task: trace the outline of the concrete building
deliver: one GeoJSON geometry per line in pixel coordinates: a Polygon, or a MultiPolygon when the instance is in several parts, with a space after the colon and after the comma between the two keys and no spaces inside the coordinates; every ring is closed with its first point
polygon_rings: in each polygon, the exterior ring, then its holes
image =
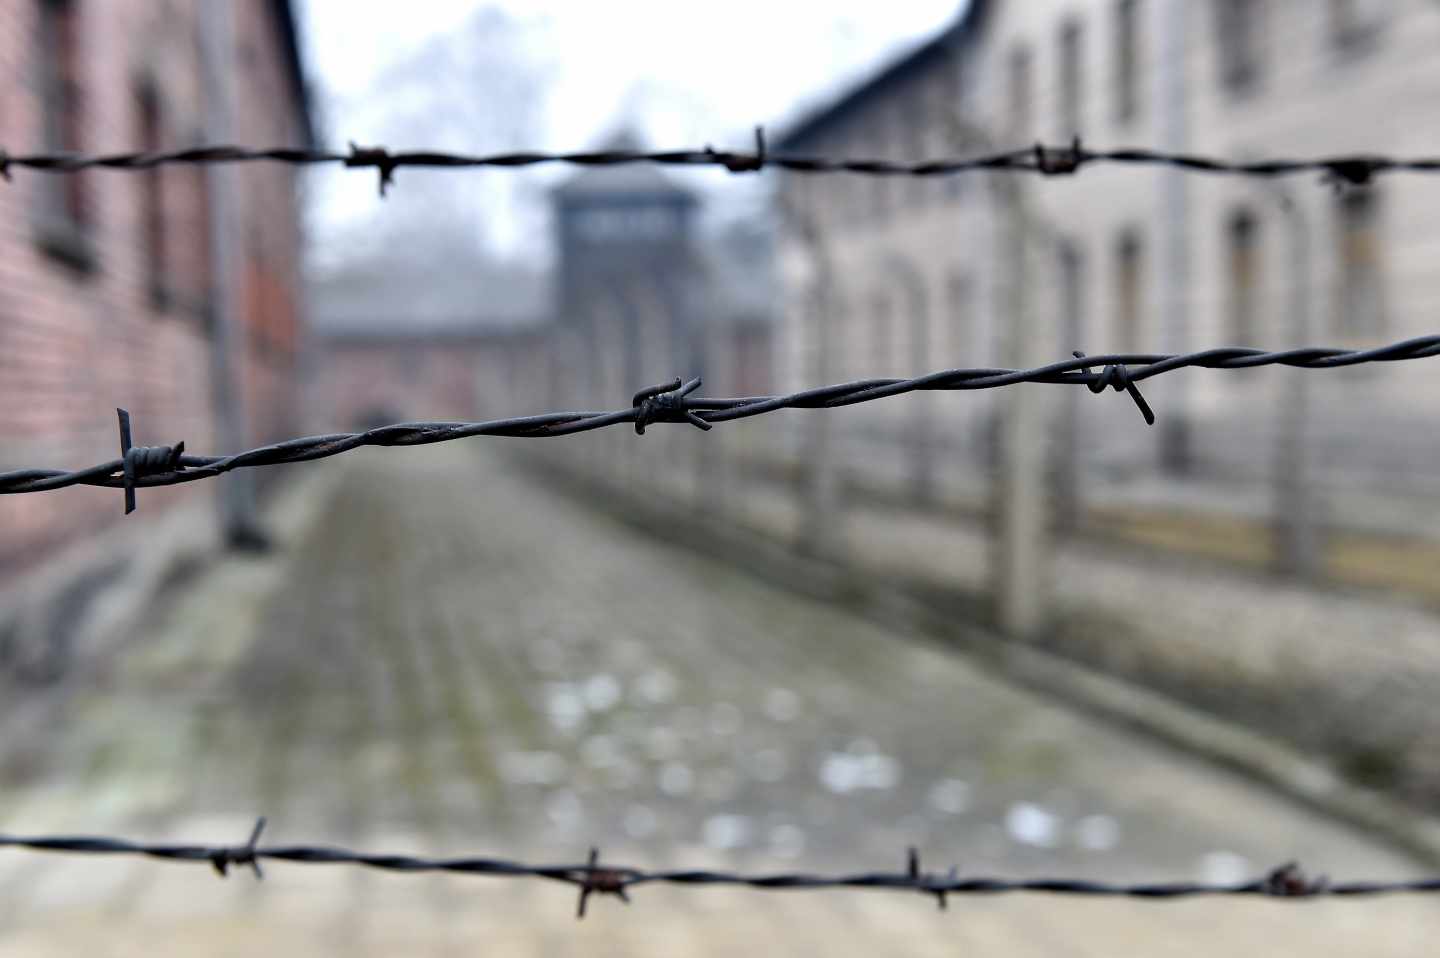
{"type": "MultiPolygon", "coordinates": [[[[1069,177],[965,175],[941,179],[787,175],[777,193],[787,225],[779,256],[786,299],[776,347],[782,389],[841,379],[1064,359],[1071,350],[1173,352],[1216,346],[1374,345],[1435,331],[1429,315],[1440,286],[1430,258],[1440,238],[1440,180],[1384,175],[1366,188],[1326,186],[1306,177],[1270,180],[1098,165],[1069,177]]],[[[1303,0],[1040,0],[1006,3],[972,0],[951,26],[787,128],[777,150],[912,160],[1083,138],[1090,146],[1147,146],[1235,157],[1434,153],[1429,115],[1440,88],[1440,11],[1424,0],[1383,3],[1303,0]]],[[[1124,398],[1047,388],[1045,413],[1059,461],[1081,462],[1095,484],[1153,474],[1264,485],[1298,469],[1301,481],[1352,494],[1424,492],[1440,457],[1412,442],[1439,393],[1432,370],[1419,362],[1308,375],[1278,371],[1181,373],[1147,385],[1161,422],[1147,431],[1124,398]]],[[[994,393],[915,397],[846,412],[842,444],[900,441],[912,450],[904,457],[840,455],[844,462],[903,463],[901,479],[925,490],[941,462],[948,481],[959,482],[983,458],[994,393]]]]}
{"type": "MultiPolygon", "coordinates": [[[[209,226],[211,169],[183,166],[142,173],[97,171],[71,176],[12,170],[0,196],[0,469],[86,466],[118,455],[115,407],[129,408],[140,446],[184,441],[197,452],[216,452],[217,418],[211,376],[214,300],[209,226]]],[[[206,65],[202,51],[207,5],[200,0],[130,3],[77,0],[17,0],[0,10],[0,68],[6,79],[0,139],[11,152],[178,148],[207,140],[206,65]]],[[[299,265],[301,242],[294,167],[252,164],[231,172],[242,195],[233,240],[235,285],[226,313],[238,317],[233,356],[252,441],[267,441],[290,433],[295,427],[296,351],[300,340],[299,265]]],[[[234,5],[234,140],[249,144],[309,145],[313,138],[291,4],[281,0],[234,5]]],[[[67,541],[92,535],[123,513],[117,492],[76,488],[0,500],[0,565],[7,569],[31,562],[67,541]]],[[[147,513],[185,496],[215,493],[196,486],[146,490],[147,513]]]]}

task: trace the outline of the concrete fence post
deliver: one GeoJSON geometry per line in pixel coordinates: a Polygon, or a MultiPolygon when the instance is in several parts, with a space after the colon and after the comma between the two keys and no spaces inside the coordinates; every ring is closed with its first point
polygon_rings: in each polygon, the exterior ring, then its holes
{"type": "MultiPolygon", "coordinates": [[[[1023,384],[1002,390],[1000,401],[999,469],[994,472],[995,528],[997,539],[992,566],[996,624],[1007,635],[1027,640],[1038,633],[1049,612],[1048,553],[1043,422],[1040,386],[1023,384]]],[[[1007,365],[1018,368],[1032,365],[1037,357],[1039,335],[1035,326],[1030,291],[1029,246],[1023,206],[1022,186],[1011,176],[999,184],[999,228],[1004,288],[999,298],[1003,351],[1007,365]]]]}

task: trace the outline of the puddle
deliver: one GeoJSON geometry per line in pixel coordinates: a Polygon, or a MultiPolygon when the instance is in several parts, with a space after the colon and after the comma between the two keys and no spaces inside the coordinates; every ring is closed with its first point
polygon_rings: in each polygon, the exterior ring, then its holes
{"type": "Polygon", "coordinates": [[[1027,802],[1020,802],[1010,806],[1005,819],[1005,828],[1012,840],[1023,844],[1047,848],[1054,848],[1058,842],[1060,829],[1060,820],[1057,816],[1038,804],[1027,802]]]}
{"type": "Polygon", "coordinates": [[[574,731],[585,721],[587,710],[583,697],[575,687],[568,683],[550,683],[546,688],[546,711],[551,722],[559,731],[566,732],[574,731]]]}
{"type": "Polygon", "coordinates": [[[901,779],[900,763],[895,759],[880,752],[875,742],[861,737],[849,743],[845,751],[828,753],[822,760],[819,775],[820,783],[832,793],[843,794],[865,789],[884,790],[894,788],[901,779]]]}
{"type": "Polygon", "coordinates": [[[819,775],[821,783],[829,790],[837,794],[847,794],[854,791],[867,789],[884,790],[894,788],[900,779],[900,766],[894,758],[880,754],[857,755],[846,753],[831,753],[823,760],[819,775]]]}

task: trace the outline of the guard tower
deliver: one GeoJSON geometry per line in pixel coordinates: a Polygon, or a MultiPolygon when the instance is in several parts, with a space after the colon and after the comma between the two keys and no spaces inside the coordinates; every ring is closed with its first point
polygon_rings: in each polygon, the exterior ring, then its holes
{"type": "MultiPolygon", "coordinates": [[[[588,168],[554,189],[552,198],[558,255],[555,303],[558,332],[587,345],[580,352],[592,362],[597,348],[606,344],[622,343],[625,381],[638,387],[646,375],[664,378],[697,368],[694,294],[699,276],[691,240],[698,199],[652,164],[638,163],[588,168]],[[646,352],[641,332],[663,332],[664,356],[646,352]]],[[[624,129],[599,147],[604,151],[633,151],[643,149],[638,137],[624,129]]]]}

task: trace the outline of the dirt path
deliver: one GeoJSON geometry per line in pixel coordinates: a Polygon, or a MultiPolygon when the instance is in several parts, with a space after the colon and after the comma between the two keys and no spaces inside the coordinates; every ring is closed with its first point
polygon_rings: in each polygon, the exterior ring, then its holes
{"type": "MultiPolygon", "coordinates": [[[[50,762],[4,794],[0,827],[14,832],[92,831],[204,841],[241,841],[256,813],[272,817],[268,840],[354,843],[367,848],[580,859],[592,842],[626,862],[772,868],[898,867],[907,843],[923,847],[933,868],[958,863],[964,873],[1057,874],[1115,879],[1245,877],[1295,857],[1317,872],[1374,878],[1410,875],[1414,868],[1370,841],[1225,775],[1003,685],[937,650],[642,537],[539,489],[480,448],[358,454],[289,504],[285,552],[265,562],[227,562],[202,578],[117,668],[77,694],[50,732],[50,762]]],[[[572,893],[552,884],[368,874],[348,869],[273,865],[260,886],[243,874],[222,882],[202,867],[0,853],[0,952],[8,955],[327,954],[732,954],[736,953],[1096,955],[1155,954],[1419,955],[1440,931],[1440,904],[1417,898],[1332,902],[1200,901],[1178,904],[1029,897],[963,898],[942,914],[920,896],[642,888],[630,908],[598,899],[587,922],[574,923],[572,893]]]]}

